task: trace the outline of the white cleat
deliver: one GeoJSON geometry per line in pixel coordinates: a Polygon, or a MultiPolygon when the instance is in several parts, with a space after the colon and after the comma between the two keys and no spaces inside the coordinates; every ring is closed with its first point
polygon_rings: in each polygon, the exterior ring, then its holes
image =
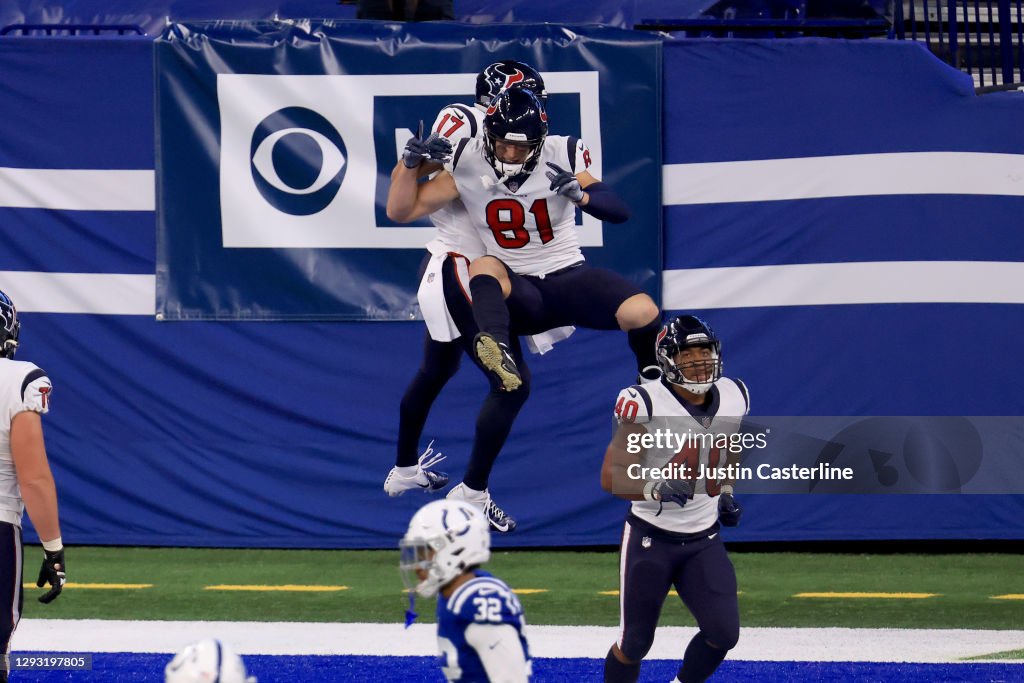
{"type": "Polygon", "coordinates": [[[392,468],[384,483],[384,491],[391,497],[401,496],[406,490],[419,490],[424,492],[431,493],[441,490],[448,484],[449,477],[446,473],[433,471],[431,467],[447,458],[439,452],[435,454],[432,448],[432,440],[420,457],[414,471],[410,474],[403,474],[397,466],[392,468]]]}
{"type": "Polygon", "coordinates": [[[517,522],[503,511],[492,499],[488,490],[480,492],[466,487],[464,483],[460,483],[449,491],[447,498],[464,500],[476,506],[482,510],[492,529],[500,533],[509,533],[515,530],[517,522]]]}

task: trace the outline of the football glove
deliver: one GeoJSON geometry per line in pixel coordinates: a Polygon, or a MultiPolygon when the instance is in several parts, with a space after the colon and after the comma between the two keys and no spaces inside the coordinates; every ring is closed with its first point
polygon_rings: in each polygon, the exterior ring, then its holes
{"type": "Polygon", "coordinates": [[[435,132],[424,138],[424,127],[422,119],[419,123],[417,135],[408,140],[402,157],[404,165],[408,168],[413,169],[425,162],[433,162],[443,164],[449,160],[452,152],[452,146],[450,141],[435,132]]]}
{"type": "Polygon", "coordinates": [[[61,593],[66,580],[66,567],[63,549],[51,552],[44,550],[44,558],[37,581],[37,587],[42,587],[48,583],[52,588],[38,598],[39,602],[47,604],[56,599],[61,593]]]}
{"type": "Polygon", "coordinates": [[[653,497],[660,503],[672,502],[677,504],[681,507],[685,505],[693,496],[693,482],[689,480],[670,479],[657,482],[652,489],[653,497]]]}
{"type": "Polygon", "coordinates": [[[583,199],[584,192],[577,178],[573,174],[553,163],[547,162],[552,171],[546,172],[546,176],[551,182],[549,189],[568,199],[573,203],[577,203],[583,199]]]}
{"type": "Polygon", "coordinates": [[[718,506],[719,520],[722,525],[732,527],[738,526],[742,513],[742,508],[735,499],[732,493],[724,492],[719,495],[718,506]]]}

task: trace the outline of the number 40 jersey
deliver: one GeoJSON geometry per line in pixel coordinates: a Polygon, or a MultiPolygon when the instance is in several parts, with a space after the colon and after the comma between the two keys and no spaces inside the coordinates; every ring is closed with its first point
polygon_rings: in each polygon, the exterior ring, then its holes
{"type": "Polygon", "coordinates": [[[449,598],[438,596],[438,636],[442,669],[448,681],[464,683],[525,683],[531,680],[531,661],[524,631],[525,623],[524,615],[518,598],[504,582],[478,569],[475,577],[457,588],[449,598]]]}

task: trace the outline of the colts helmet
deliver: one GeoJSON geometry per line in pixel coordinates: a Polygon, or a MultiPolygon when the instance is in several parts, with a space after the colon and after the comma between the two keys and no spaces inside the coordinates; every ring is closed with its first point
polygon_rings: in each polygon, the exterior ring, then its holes
{"type": "Polygon", "coordinates": [[[4,292],[0,291],[0,357],[12,359],[16,353],[20,328],[20,323],[17,316],[17,312],[13,302],[4,292]]]}
{"type": "Polygon", "coordinates": [[[548,130],[548,121],[544,106],[533,92],[523,89],[505,90],[495,98],[488,107],[484,122],[485,137],[484,144],[484,154],[487,160],[500,175],[508,177],[531,172],[538,162],[548,130]],[[501,161],[496,155],[494,143],[498,140],[530,147],[529,153],[523,163],[510,163],[501,161]]]}
{"type": "Polygon", "coordinates": [[[656,349],[657,359],[666,380],[698,395],[706,393],[722,375],[721,343],[707,323],[698,317],[684,314],[673,319],[662,328],[657,337],[656,349]],[[675,356],[686,348],[709,348],[712,354],[709,358],[689,361],[677,364],[675,356]],[[701,375],[700,381],[686,378],[685,371],[692,375],[701,375]]]}
{"type": "Polygon", "coordinates": [[[493,99],[506,90],[517,88],[524,88],[533,91],[542,102],[546,101],[547,95],[543,79],[537,70],[525,63],[514,60],[503,60],[491,64],[482,70],[477,77],[476,84],[476,103],[485,107],[489,105],[493,99]]]}
{"type": "Polygon", "coordinates": [[[405,587],[425,598],[432,598],[442,588],[468,569],[486,563],[490,558],[490,527],[479,508],[460,500],[445,499],[428,503],[414,515],[404,536],[399,545],[401,555],[400,569],[405,587]]]}
{"type": "Polygon", "coordinates": [[[175,656],[165,669],[165,683],[256,683],[256,679],[248,676],[241,658],[223,642],[213,639],[206,639],[191,644],[175,656]]]}

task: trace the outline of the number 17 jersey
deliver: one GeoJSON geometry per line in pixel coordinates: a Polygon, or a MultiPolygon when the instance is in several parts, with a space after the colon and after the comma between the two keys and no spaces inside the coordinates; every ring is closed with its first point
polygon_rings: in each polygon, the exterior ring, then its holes
{"type": "Polygon", "coordinates": [[[590,153],[583,141],[573,137],[547,136],[539,160],[531,173],[526,176],[518,176],[500,183],[494,169],[484,155],[484,141],[479,138],[465,140],[458,145],[449,168],[473,226],[479,233],[488,255],[498,257],[517,274],[540,276],[583,261],[575,220],[577,206],[550,189],[547,162],[551,162],[576,175],[590,167],[590,153]]]}

